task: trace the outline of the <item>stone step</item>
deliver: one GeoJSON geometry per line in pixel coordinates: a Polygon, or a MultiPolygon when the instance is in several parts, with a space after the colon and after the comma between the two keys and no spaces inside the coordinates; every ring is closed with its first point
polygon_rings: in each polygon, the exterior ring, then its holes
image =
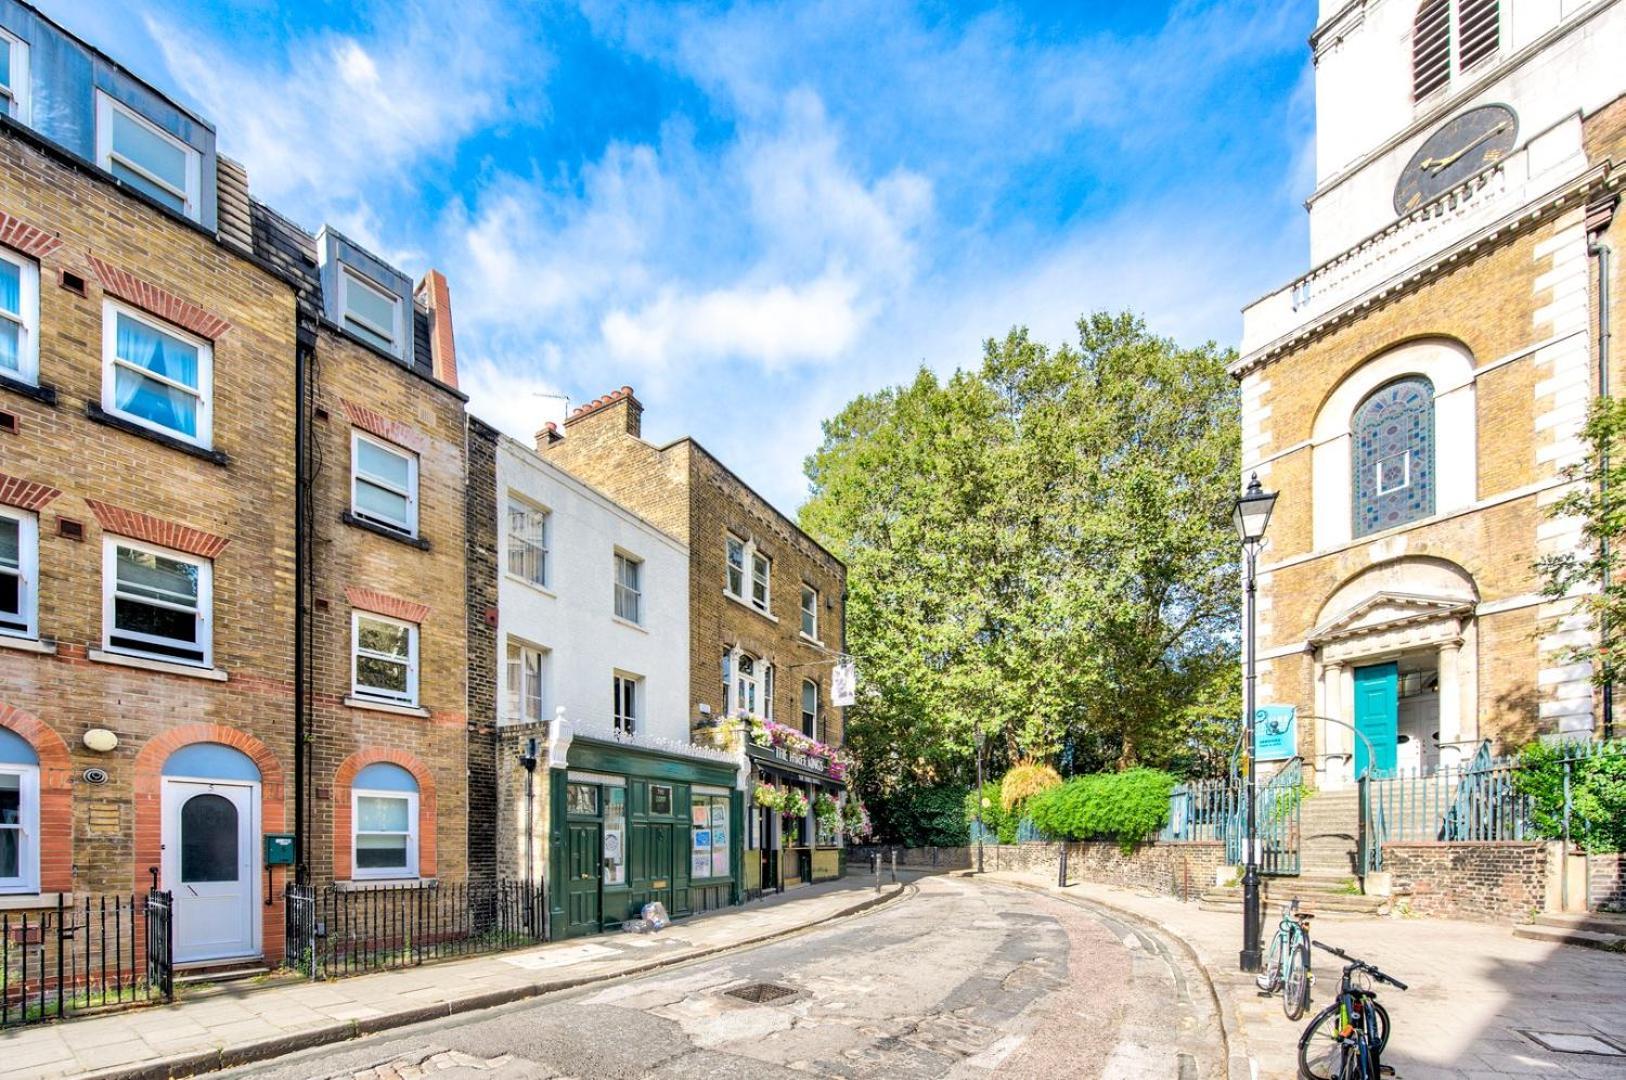
{"type": "Polygon", "coordinates": [[[1516,937],[1558,944],[1564,944],[1608,951],[1626,953],[1626,935],[1557,926],[1537,924],[1515,927],[1513,932],[1516,937]]]}
{"type": "Polygon", "coordinates": [[[1626,913],[1594,912],[1566,914],[1538,914],[1534,921],[1536,925],[1626,936],[1626,913]]]}
{"type": "Polygon", "coordinates": [[[204,966],[180,969],[175,972],[174,981],[176,985],[196,985],[235,982],[267,975],[270,969],[263,964],[229,965],[204,966]]]}
{"type": "MultiPolygon", "coordinates": [[[[1384,914],[1388,901],[1381,897],[1307,894],[1300,897],[1300,910],[1319,916],[1371,916],[1384,914]]],[[[1239,912],[1243,909],[1241,891],[1213,890],[1200,895],[1199,910],[1222,912],[1239,912]]],[[[1279,897],[1267,901],[1265,917],[1268,924],[1279,917],[1279,897]]]]}

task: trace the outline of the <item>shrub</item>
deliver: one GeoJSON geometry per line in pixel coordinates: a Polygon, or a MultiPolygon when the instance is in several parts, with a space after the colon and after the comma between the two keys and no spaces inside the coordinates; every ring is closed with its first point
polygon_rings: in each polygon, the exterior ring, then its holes
{"type": "MultiPolygon", "coordinates": [[[[1626,851],[1626,741],[1616,741],[1603,747],[1587,757],[1572,761],[1570,777],[1571,809],[1570,836],[1589,852],[1626,851]]],[[[1532,743],[1521,752],[1514,783],[1519,793],[1531,796],[1533,825],[1540,834],[1549,838],[1563,837],[1564,760],[1568,752],[1566,746],[1532,743]]]]}
{"type": "Polygon", "coordinates": [[[869,801],[876,842],[910,847],[945,846],[965,846],[968,842],[968,830],[964,815],[966,789],[956,784],[930,787],[909,787],[869,801]]]}
{"type": "Polygon", "coordinates": [[[1135,768],[1119,773],[1100,773],[1074,779],[1033,797],[1026,809],[1036,826],[1048,837],[1067,840],[1113,839],[1126,850],[1154,836],[1167,822],[1170,794],[1177,780],[1170,774],[1157,769],[1135,768]]]}
{"type": "MultiPolygon", "coordinates": [[[[995,834],[1003,834],[1006,815],[1001,805],[1001,785],[999,781],[989,781],[983,785],[981,792],[983,803],[981,814],[984,827],[995,834]]],[[[969,831],[976,819],[978,792],[974,789],[966,793],[964,804],[964,813],[966,826],[969,831]]]]}
{"type": "Polygon", "coordinates": [[[1007,814],[1012,814],[1028,801],[1043,792],[1060,786],[1062,782],[1060,775],[1051,766],[1034,762],[1024,762],[1016,765],[1007,772],[1000,783],[1000,805],[1007,814]]]}

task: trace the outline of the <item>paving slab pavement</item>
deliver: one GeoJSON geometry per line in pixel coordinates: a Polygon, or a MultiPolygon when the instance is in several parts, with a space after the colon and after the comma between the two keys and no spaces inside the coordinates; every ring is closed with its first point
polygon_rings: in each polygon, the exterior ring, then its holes
{"type": "Polygon", "coordinates": [[[174,1003],[12,1029],[0,1034],[0,1077],[60,1078],[91,1077],[101,1080],[129,1080],[192,1075],[391,1028],[650,970],[787,935],[901,897],[907,886],[888,882],[878,890],[872,877],[851,875],[845,879],[680,921],[656,935],[612,934],[326,982],[234,983],[178,998],[174,1003]]]}
{"type": "MultiPolygon", "coordinates": [[[[1508,926],[1439,919],[1317,917],[1312,936],[1371,962],[1410,985],[1407,993],[1380,986],[1380,999],[1392,1016],[1393,1032],[1384,1063],[1395,1067],[1399,1080],[1443,1080],[1511,1076],[1626,1080],[1626,955],[1516,938],[1508,926]],[[1543,1035],[1581,1037],[1574,1045],[1619,1047],[1621,1054],[1558,1053],[1536,1041],[1543,1035]]],[[[1279,996],[1261,997],[1249,975],[1236,970],[1242,929],[1239,915],[1204,911],[1167,895],[1090,883],[1058,889],[1053,880],[1036,874],[985,874],[1145,919],[1187,943],[1201,960],[1216,990],[1226,1001],[1259,1080],[1290,1080],[1296,1076],[1296,1042],[1308,1019],[1333,999],[1340,971],[1335,958],[1317,950],[1312,1004],[1304,1020],[1290,1023],[1281,1011],[1279,996]]],[[[1266,913],[1266,941],[1279,914],[1273,907],[1266,913]]]]}

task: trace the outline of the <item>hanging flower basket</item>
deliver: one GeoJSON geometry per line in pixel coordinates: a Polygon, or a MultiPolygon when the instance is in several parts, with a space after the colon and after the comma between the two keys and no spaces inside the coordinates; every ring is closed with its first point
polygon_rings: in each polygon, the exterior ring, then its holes
{"type": "Polygon", "coordinates": [[[809,806],[806,796],[799,790],[793,788],[784,790],[782,804],[779,808],[783,815],[789,818],[802,818],[806,816],[809,806]]]}
{"type": "Polygon", "coordinates": [[[785,802],[785,792],[774,785],[765,783],[758,783],[754,791],[754,800],[756,805],[783,812],[785,802]]]}

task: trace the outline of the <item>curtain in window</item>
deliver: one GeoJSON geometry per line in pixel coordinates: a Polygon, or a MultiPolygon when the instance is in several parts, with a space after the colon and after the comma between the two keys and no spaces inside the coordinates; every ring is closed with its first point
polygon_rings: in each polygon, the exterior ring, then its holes
{"type": "Polygon", "coordinates": [[[199,353],[195,347],[164,334],[149,326],[120,314],[117,319],[115,355],[130,365],[191,389],[194,393],[147,377],[141,372],[119,364],[115,370],[115,404],[117,409],[190,436],[196,436],[198,399],[195,393],[199,383],[199,353]]]}
{"type": "MultiPolygon", "coordinates": [[[[21,369],[21,339],[22,329],[19,321],[4,316],[8,314],[20,321],[21,315],[21,270],[9,261],[0,260],[0,314],[0,339],[0,368],[15,372],[21,369]]],[[[0,56],[5,54],[4,48],[0,48],[0,56]]]]}

